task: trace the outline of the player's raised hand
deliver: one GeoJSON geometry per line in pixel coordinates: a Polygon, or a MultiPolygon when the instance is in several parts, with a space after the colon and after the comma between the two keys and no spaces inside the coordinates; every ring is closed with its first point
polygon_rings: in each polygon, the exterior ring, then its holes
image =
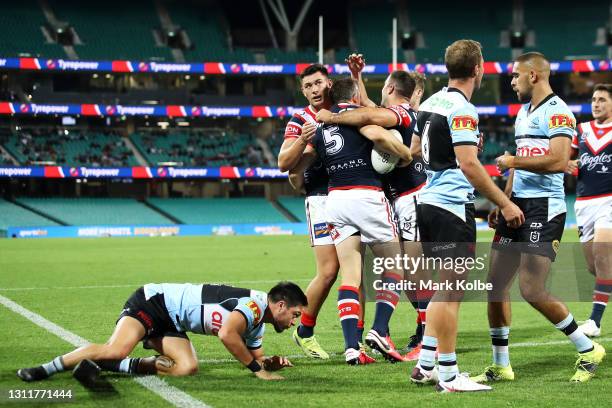
{"type": "Polygon", "coordinates": [[[500,209],[502,215],[506,221],[507,225],[511,228],[517,228],[524,223],[525,219],[524,214],[516,204],[509,202],[508,204],[500,209]]]}
{"type": "Polygon", "coordinates": [[[283,368],[288,367],[293,367],[293,364],[285,357],[278,356],[274,356],[264,360],[264,369],[268,371],[277,371],[283,368]]]}
{"type": "Polygon", "coordinates": [[[365,61],[362,54],[357,54],[353,53],[346,58],[345,61],[347,64],[353,78],[357,79],[365,66],[365,61]]]}
{"type": "Polygon", "coordinates": [[[493,229],[497,228],[499,213],[499,207],[495,207],[488,215],[488,226],[493,229]]]}
{"type": "Polygon", "coordinates": [[[579,160],[569,160],[566,168],[565,173],[570,174],[568,175],[573,175],[577,174],[578,170],[580,165],[579,160]]]}
{"type": "Polygon", "coordinates": [[[332,113],[328,110],[324,109],[322,109],[317,112],[316,118],[317,122],[322,123],[328,123],[330,122],[332,117],[332,113]]]}
{"type": "Polygon", "coordinates": [[[309,122],[308,122],[303,125],[302,130],[300,137],[305,143],[306,144],[310,143],[315,134],[316,130],[316,126],[313,124],[309,122]]]}
{"type": "Polygon", "coordinates": [[[256,377],[263,380],[271,381],[280,380],[284,380],[284,377],[281,376],[275,373],[270,372],[265,370],[262,370],[255,372],[256,377]]]}

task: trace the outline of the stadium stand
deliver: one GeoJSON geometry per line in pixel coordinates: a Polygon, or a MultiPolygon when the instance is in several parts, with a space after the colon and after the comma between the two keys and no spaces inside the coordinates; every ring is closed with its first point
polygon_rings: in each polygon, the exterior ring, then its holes
{"type": "Polygon", "coordinates": [[[270,202],[263,198],[210,198],[198,199],[194,198],[168,199],[150,198],[148,202],[158,208],[186,224],[228,224],[251,223],[284,222],[288,221],[278,212],[270,202]]]}
{"type": "Polygon", "coordinates": [[[173,224],[170,220],[142,203],[132,199],[100,198],[21,198],[16,201],[45,214],[49,215],[70,225],[164,225],[173,224]]]}
{"type": "Polygon", "coordinates": [[[352,23],[352,29],[358,51],[364,54],[368,62],[372,63],[383,62],[390,62],[392,53],[391,44],[392,20],[394,16],[394,10],[392,5],[386,2],[382,2],[374,7],[366,5],[354,6],[351,13],[352,23]]]}
{"type": "Polygon", "coordinates": [[[229,133],[225,131],[212,129],[207,131],[187,132],[145,132],[135,133],[130,136],[136,147],[151,165],[166,162],[176,162],[186,166],[220,166],[224,165],[243,166],[258,166],[267,165],[259,147],[254,142],[254,137],[249,134],[229,133]]]}
{"type": "Polygon", "coordinates": [[[4,7],[0,15],[0,26],[3,33],[0,37],[0,49],[3,57],[14,57],[23,55],[49,57],[52,58],[65,58],[66,55],[61,46],[54,43],[47,43],[43,34],[41,28],[45,22],[45,18],[36,0],[25,0],[10,5],[10,7],[4,7]]]}
{"type": "Polygon", "coordinates": [[[75,49],[80,59],[98,60],[123,59],[173,61],[169,47],[156,45],[152,30],[161,25],[152,2],[148,3],[114,0],[102,2],[86,3],[74,0],[50,0],[50,3],[58,18],[67,21],[74,28],[83,44],[76,44],[75,49]]]}
{"type": "Polygon", "coordinates": [[[278,198],[278,202],[288,211],[294,216],[301,222],[306,222],[305,206],[303,197],[298,197],[282,196],[278,198]]]}
{"type": "Polygon", "coordinates": [[[48,219],[6,200],[0,198],[0,230],[5,230],[9,227],[23,227],[54,226],[58,224],[48,219]]]}
{"type": "Polygon", "coordinates": [[[52,131],[48,130],[35,129],[23,130],[0,142],[21,164],[31,164],[35,162],[53,162],[59,165],[85,165],[93,167],[134,166],[139,165],[136,159],[120,137],[113,133],[70,131],[58,128],[52,131]]]}

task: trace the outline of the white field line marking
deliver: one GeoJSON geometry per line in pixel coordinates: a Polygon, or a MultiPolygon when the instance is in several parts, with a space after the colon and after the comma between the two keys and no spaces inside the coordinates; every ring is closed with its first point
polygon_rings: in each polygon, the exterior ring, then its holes
{"type": "MultiPolygon", "coordinates": [[[[570,340],[555,340],[557,341],[541,342],[525,342],[510,344],[509,348],[520,348],[544,346],[571,344],[570,340]]],[[[222,364],[236,362],[236,360],[231,358],[223,358],[219,359],[199,359],[199,363],[210,364],[222,364]]],[[[312,359],[302,354],[294,354],[292,355],[283,356],[293,360],[312,359]]],[[[612,342],[612,337],[607,338],[596,338],[595,341],[601,343],[612,342]]],[[[339,353],[329,352],[330,357],[344,356],[344,353],[339,353]]],[[[485,346],[478,346],[479,349],[489,349],[490,345],[485,346]]],[[[318,361],[325,361],[323,360],[315,360],[318,361]]]]}
{"type": "MultiPolygon", "coordinates": [[[[148,376],[146,377],[133,377],[134,381],[156,394],[171,404],[177,407],[210,408],[209,406],[177,388],[168,384],[156,376],[148,376]]],[[[31,322],[53,334],[65,341],[76,347],[80,347],[89,344],[87,340],[65,329],[5,297],[0,294],[0,303],[12,311],[31,321],[31,322]]]]}
{"type": "MultiPolygon", "coordinates": [[[[126,288],[131,287],[135,289],[143,285],[143,283],[137,283],[133,284],[107,285],[95,285],[73,286],[42,287],[27,287],[5,288],[0,288],[0,291],[21,291],[44,290],[60,290],[83,289],[93,289],[116,288],[126,288]]],[[[270,283],[278,283],[281,279],[275,280],[248,280],[236,281],[214,282],[206,282],[213,284],[229,284],[236,285],[247,284],[270,283]]],[[[303,278],[301,279],[292,279],[293,282],[310,282],[313,278],[303,278]]]]}

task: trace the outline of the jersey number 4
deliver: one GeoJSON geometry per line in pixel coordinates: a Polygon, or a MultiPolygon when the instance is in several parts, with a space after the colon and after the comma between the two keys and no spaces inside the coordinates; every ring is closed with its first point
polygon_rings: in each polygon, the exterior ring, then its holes
{"type": "Polygon", "coordinates": [[[323,129],[323,137],[327,155],[334,155],[338,153],[342,149],[344,145],[344,141],[342,135],[341,135],[337,126],[332,127],[323,129]]]}

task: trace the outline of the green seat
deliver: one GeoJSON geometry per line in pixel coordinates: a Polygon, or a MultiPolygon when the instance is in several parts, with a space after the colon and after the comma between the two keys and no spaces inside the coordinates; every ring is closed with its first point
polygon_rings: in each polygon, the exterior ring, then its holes
{"type": "Polygon", "coordinates": [[[279,203],[285,208],[294,216],[302,222],[307,222],[305,211],[304,197],[288,197],[282,196],[278,198],[279,203]]]}
{"type": "Polygon", "coordinates": [[[35,227],[54,226],[58,224],[48,219],[6,200],[0,199],[0,230],[5,230],[9,227],[35,227]]]}

